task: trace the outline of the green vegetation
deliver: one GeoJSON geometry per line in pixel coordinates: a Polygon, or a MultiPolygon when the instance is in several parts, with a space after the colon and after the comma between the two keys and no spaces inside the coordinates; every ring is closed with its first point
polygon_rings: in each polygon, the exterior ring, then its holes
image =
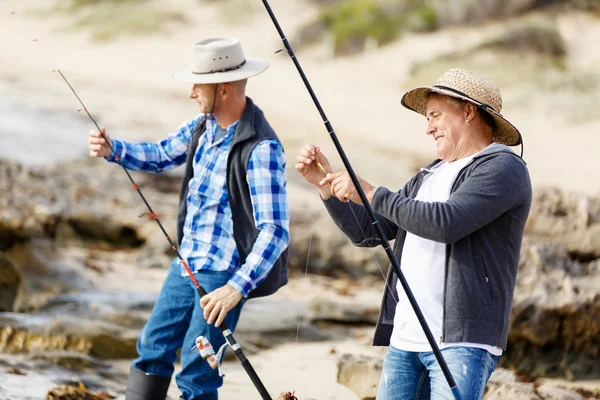
{"type": "Polygon", "coordinates": [[[300,35],[302,44],[314,42],[322,38],[325,33],[332,35],[334,44],[334,54],[339,55],[350,54],[364,50],[367,41],[373,41],[378,45],[384,45],[392,41],[401,35],[403,31],[430,31],[437,28],[437,14],[434,8],[428,5],[426,0],[349,0],[337,2],[325,7],[317,19],[303,29],[300,35]]]}
{"type": "Polygon", "coordinates": [[[554,0],[549,3],[557,3],[565,6],[572,9],[591,10],[596,10],[600,9],[600,0],[554,0]]]}
{"type": "Polygon", "coordinates": [[[322,14],[321,18],[328,30],[334,35],[335,45],[336,49],[345,49],[350,52],[348,46],[359,41],[362,46],[367,38],[372,38],[383,44],[390,41],[396,37],[399,32],[397,27],[400,21],[392,16],[386,15],[380,7],[371,0],[354,0],[326,8],[322,14]]]}
{"type": "Polygon", "coordinates": [[[73,14],[75,20],[72,26],[77,29],[84,29],[90,31],[93,40],[100,41],[111,40],[123,35],[137,35],[163,32],[169,23],[184,23],[186,19],[182,12],[166,9],[157,2],[149,0],[71,0],[68,5],[57,8],[55,11],[73,14]]]}
{"type": "MultiPolygon", "coordinates": [[[[331,44],[331,53],[335,56],[353,54],[375,47],[384,45],[398,38],[405,32],[429,32],[445,26],[465,24],[479,24],[489,20],[502,20],[506,18],[522,16],[540,12],[557,15],[572,10],[582,10],[600,16],[600,0],[490,0],[483,2],[475,0],[313,0],[320,8],[320,13],[315,20],[304,26],[295,39],[297,47],[324,41],[331,44]]],[[[489,43],[497,48],[501,45],[514,48],[529,47],[524,50],[531,51],[529,41],[543,53],[555,55],[558,67],[564,50],[564,44],[558,36],[552,33],[557,30],[553,27],[531,25],[521,29],[510,38],[508,34],[501,43],[489,43]]]]}

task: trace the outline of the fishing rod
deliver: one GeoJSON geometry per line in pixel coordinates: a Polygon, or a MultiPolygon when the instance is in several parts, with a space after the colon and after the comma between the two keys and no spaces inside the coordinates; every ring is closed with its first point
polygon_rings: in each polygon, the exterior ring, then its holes
{"type": "Polygon", "coordinates": [[[297,69],[317,109],[332,140],[353,183],[369,217],[381,241],[381,243],[390,261],[393,273],[398,277],[410,303],[414,311],[448,383],[452,392],[457,400],[462,400],[457,386],[436,342],[417,302],[400,268],[400,264],[388,241],[378,220],[366,196],[337,136],[305,74],[291,45],[281,27],[274,13],[269,4],[268,0],[261,0],[282,40],[285,48],[297,69]]]}
{"type": "MultiPolygon", "coordinates": [[[[205,337],[199,336],[196,340],[196,345],[192,349],[197,348],[201,357],[205,359],[214,370],[220,367],[220,357],[222,353],[223,347],[228,345],[235,353],[263,400],[273,400],[256,372],[245,355],[240,345],[235,339],[227,324],[223,321],[219,327],[226,341],[226,342],[215,357],[214,351],[208,343],[203,344],[205,337]]],[[[71,84],[59,68],[52,71],[59,74],[62,79],[68,86],[81,105],[83,110],[91,120],[104,140],[106,141],[117,164],[121,166],[127,177],[147,208],[151,216],[157,223],[160,229],[169,243],[172,249],[187,272],[201,298],[208,294],[205,290],[199,283],[187,263],[183,258],[154,211],[127,169],[121,161],[115,151],[111,141],[107,140],[103,132],[71,84]]],[[[18,19],[16,14],[13,10],[10,14],[18,19]]],[[[33,41],[39,44],[38,40],[34,38],[33,41]]],[[[47,56],[52,60],[46,51],[47,56]]]]}

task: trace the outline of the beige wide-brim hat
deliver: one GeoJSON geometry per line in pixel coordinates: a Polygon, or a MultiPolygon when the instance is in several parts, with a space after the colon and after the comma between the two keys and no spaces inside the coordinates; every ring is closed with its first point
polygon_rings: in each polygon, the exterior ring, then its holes
{"type": "Polygon", "coordinates": [[[192,45],[191,62],[190,66],[177,70],[173,75],[174,79],[184,83],[201,84],[210,84],[232,82],[246,79],[257,75],[265,71],[269,65],[267,61],[255,58],[245,57],[240,41],[236,38],[230,37],[218,37],[204,40],[192,45]]]}
{"type": "Polygon", "coordinates": [[[464,100],[482,109],[492,117],[495,123],[494,136],[493,141],[513,147],[522,143],[522,138],[519,130],[500,114],[502,109],[502,98],[499,88],[492,82],[468,70],[457,68],[446,71],[440,78],[434,86],[419,87],[408,92],[402,97],[402,106],[426,116],[427,99],[431,92],[464,100]]]}

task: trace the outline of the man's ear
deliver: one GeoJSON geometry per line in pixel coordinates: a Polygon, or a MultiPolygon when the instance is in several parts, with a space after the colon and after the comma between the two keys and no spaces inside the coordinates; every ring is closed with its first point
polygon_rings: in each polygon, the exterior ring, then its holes
{"type": "Polygon", "coordinates": [[[466,103],[464,110],[465,118],[465,122],[468,123],[472,121],[475,117],[477,113],[477,107],[470,103],[466,103]]]}
{"type": "Polygon", "coordinates": [[[233,88],[231,84],[230,83],[220,84],[221,88],[221,94],[224,98],[228,97],[232,94],[233,90],[233,88]]]}

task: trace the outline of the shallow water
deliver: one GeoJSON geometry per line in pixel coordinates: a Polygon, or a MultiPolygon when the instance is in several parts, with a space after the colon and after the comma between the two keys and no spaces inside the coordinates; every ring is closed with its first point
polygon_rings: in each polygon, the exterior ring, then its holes
{"type": "Polygon", "coordinates": [[[0,96],[0,158],[14,160],[29,165],[45,165],[77,158],[81,158],[87,156],[87,132],[94,126],[85,114],[80,114],[76,112],[52,111],[29,105],[22,99],[0,96]]]}
{"type": "MultiPolygon", "coordinates": [[[[94,391],[105,390],[115,394],[123,390],[126,377],[117,370],[106,364],[99,363],[90,359],[89,371],[73,371],[57,366],[43,359],[29,359],[17,356],[12,357],[0,355],[0,400],[16,399],[23,400],[37,400],[46,398],[46,394],[51,388],[64,384],[75,385],[79,382],[83,382],[87,387],[94,391]]],[[[69,357],[69,352],[51,352],[48,357],[69,357]]],[[[85,361],[87,357],[71,353],[73,359],[80,357],[85,361]]]]}

